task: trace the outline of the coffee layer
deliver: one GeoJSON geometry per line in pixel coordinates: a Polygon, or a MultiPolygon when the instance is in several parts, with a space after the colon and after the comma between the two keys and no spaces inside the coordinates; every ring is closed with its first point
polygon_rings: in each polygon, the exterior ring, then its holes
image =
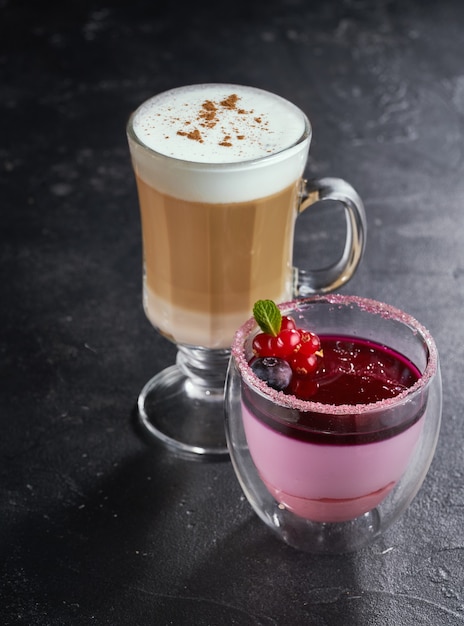
{"type": "Polygon", "coordinates": [[[145,309],[150,320],[163,332],[178,342],[215,348],[230,347],[234,332],[239,325],[250,316],[254,302],[261,298],[272,298],[278,301],[288,298],[291,294],[292,254],[292,235],[296,209],[298,183],[272,196],[249,202],[216,205],[183,201],[160,193],[137,177],[142,220],[145,272],[145,309]]]}

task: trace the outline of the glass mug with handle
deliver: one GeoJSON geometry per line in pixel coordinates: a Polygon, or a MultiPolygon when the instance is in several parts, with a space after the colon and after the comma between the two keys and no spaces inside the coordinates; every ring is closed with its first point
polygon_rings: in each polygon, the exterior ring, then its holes
{"type": "Polygon", "coordinates": [[[178,347],[176,364],[155,375],[143,388],[138,399],[139,420],[146,433],[183,455],[207,459],[227,454],[223,423],[223,389],[231,345],[235,330],[248,318],[255,300],[269,298],[278,302],[313,293],[325,293],[339,288],[350,279],[362,258],[367,230],[363,202],[350,184],[338,178],[323,178],[307,182],[303,179],[312,133],[310,121],[298,107],[277,95],[253,87],[223,84],[201,84],[172,89],[147,100],[131,115],[126,129],[137,186],[141,217],[144,261],[143,282],[144,311],[152,325],[178,347]],[[328,268],[311,271],[293,267],[293,244],[296,218],[310,205],[328,199],[342,204],[346,218],[346,238],[341,258],[328,268]]]}

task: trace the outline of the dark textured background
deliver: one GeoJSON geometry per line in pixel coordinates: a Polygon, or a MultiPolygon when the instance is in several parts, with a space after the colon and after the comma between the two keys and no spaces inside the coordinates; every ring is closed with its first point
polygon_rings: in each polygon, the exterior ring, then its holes
{"type": "MultiPolygon", "coordinates": [[[[0,615],[2,624],[51,625],[111,624],[385,626],[464,624],[463,358],[464,234],[463,120],[464,112],[464,4],[457,0],[351,0],[315,3],[296,0],[199,5],[153,2],[0,0],[0,271],[1,291],[0,316],[0,615]],[[279,93],[306,110],[315,128],[309,173],[346,177],[365,199],[369,228],[364,264],[344,292],[376,298],[406,309],[429,327],[437,342],[443,364],[444,408],[441,437],[429,475],[410,509],[375,545],[351,556],[316,557],[297,552],[272,537],[244,500],[229,463],[204,464],[180,460],[161,448],[146,445],[134,429],[132,414],[138,391],[151,375],[174,360],[175,349],[153,331],[143,315],[141,300],[141,253],[137,201],[125,137],[125,124],[131,110],[152,94],[181,84],[213,81],[247,83],[279,93]]],[[[317,265],[336,251],[337,215],[305,217],[311,229],[298,240],[297,261],[317,265]]]]}

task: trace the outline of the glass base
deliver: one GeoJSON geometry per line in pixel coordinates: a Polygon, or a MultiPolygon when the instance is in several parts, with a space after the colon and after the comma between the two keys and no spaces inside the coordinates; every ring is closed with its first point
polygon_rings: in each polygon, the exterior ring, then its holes
{"type": "Polygon", "coordinates": [[[167,368],[156,375],[143,387],[138,399],[138,415],[140,424],[149,438],[159,441],[181,456],[203,460],[217,460],[229,458],[224,425],[224,382],[229,355],[229,351],[212,351],[179,347],[176,365],[167,368]]]}
{"type": "Polygon", "coordinates": [[[315,522],[303,519],[281,510],[276,502],[273,515],[267,522],[270,527],[287,543],[296,549],[315,554],[340,554],[353,552],[369,545],[380,535],[381,522],[378,510],[374,509],[353,520],[336,523],[315,522]]]}

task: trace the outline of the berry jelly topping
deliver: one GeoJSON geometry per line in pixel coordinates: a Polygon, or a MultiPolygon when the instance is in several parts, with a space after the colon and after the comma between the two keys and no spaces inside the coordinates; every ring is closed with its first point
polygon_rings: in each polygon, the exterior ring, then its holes
{"type": "Polygon", "coordinates": [[[291,317],[282,315],[273,301],[259,301],[254,308],[254,316],[262,331],[255,336],[252,345],[254,355],[249,364],[257,376],[272,388],[305,400],[327,404],[343,405],[368,404],[394,397],[413,385],[419,379],[419,372],[400,355],[386,347],[367,340],[350,337],[318,335],[306,329],[300,329],[291,317]]]}

